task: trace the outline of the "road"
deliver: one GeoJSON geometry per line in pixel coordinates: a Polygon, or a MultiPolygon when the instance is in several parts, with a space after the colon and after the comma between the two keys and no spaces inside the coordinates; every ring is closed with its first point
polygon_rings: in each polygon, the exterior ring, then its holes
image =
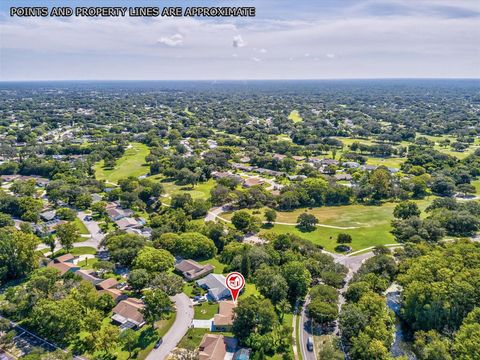
{"type": "Polygon", "coordinates": [[[160,347],[151,351],[146,359],[149,360],[162,360],[168,357],[186,333],[192,322],[194,315],[193,304],[186,294],[181,293],[174,296],[172,299],[175,303],[176,311],[176,318],[174,323],[167,333],[163,338],[163,342],[160,347]]]}
{"type": "MultiPolygon", "coordinates": [[[[80,211],[77,216],[82,222],[86,227],[90,233],[90,235],[85,235],[85,241],[73,243],[73,247],[92,247],[99,250],[101,243],[105,236],[105,235],[101,230],[97,222],[93,220],[89,221],[84,220],[85,216],[89,215],[84,212],[80,211]]],[[[48,248],[48,246],[44,244],[37,245],[37,250],[42,250],[48,248]]],[[[58,251],[63,247],[57,242],[54,252],[58,251]]]]}
{"type": "Polygon", "coordinates": [[[300,347],[303,360],[316,360],[317,358],[315,351],[308,351],[307,346],[308,337],[312,335],[311,322],[306,313],[306,309],[308,304],[310,300],[308,296],[307,296],[306,300],[302,308],[300,316],[300,326],[301,330],[300,337],[300,347]]]}
{"type": "MultiPolygon", "coordinates": [[[[324,251],[333,256],[335,262],[343,265],[348,268],[348,272],[344,278],[345,282],[343,288],[339,290],[339,303],[338,301],[339,312],[345,301],[343,294],[348,287],[348,283],[356,272],[358,271],[363,262],[374,255],[371,251],[352,256],[334,254],[324,251]]],[[[308,295],[301,312],[300,327],[301,325],[300,343],[300,347],[303,359],[310,360],[317,360],[314,350],[313,352],[308,351],[306,344],[307,344],[308,337],[312,335],[311,323],[306,313],[306,308],[309,301],[308,295]]],[[[338,319],[335,324],[335,328],[333,332],[335,335],[339,335],[338,319]]]]}

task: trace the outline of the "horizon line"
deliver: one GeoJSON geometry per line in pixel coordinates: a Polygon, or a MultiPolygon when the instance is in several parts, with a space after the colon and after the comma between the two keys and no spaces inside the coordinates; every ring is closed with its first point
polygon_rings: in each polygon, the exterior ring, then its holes
{"type": "Polygon", "coordinates": [[[101,81],[110,82],[141,82],[139,81],[148,82],[172,81],[185,82],[218,82],[233,81],[237,82],[246,81],[341,81],[364,80],[480,80],[480,77],[361,77],[357,78],[263,78],[265,79],[258,78],[236,79],[235,78],[229,79],[26,79],[4,80],[0,79],[0,83],[29,82],[103,82],[101,81]]]}

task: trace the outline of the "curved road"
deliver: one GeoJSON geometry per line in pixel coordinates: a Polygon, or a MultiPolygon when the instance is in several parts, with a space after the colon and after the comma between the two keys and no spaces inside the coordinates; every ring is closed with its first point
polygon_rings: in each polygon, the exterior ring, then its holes
{"type": "Polygon", "coordinates": [[[190,299],[184,293],[180,293],[171,298],[175,302],[176,312],[176,317],[175,322],[163,338],[163,342],[160,347],[151,351],[146,359],[149,360],[162,360],[168,357],[186,333],[192,322],[194,315],[193,305],[190,299]]]}

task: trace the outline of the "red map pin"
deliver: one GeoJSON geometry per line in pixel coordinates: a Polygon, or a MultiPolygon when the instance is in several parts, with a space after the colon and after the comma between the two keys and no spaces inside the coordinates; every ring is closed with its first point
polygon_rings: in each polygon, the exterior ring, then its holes
{"type": "Polygon", "coordinates": [[[233,301],[236,303],[239,293],[244,286],[245,284],[245,280],[242,274],[238,272],[233,272],[229,274],[228,274],[226,278],[226,285],[229,290],[230,290],[233,301]]]}

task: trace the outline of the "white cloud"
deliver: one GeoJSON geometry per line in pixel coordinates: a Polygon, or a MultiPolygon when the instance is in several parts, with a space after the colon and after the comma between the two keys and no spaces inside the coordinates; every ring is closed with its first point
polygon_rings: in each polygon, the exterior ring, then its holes
{"type": "Polygon", "coordinates": [[[266,54],[267,52],[268,51],[264,48],[262,48],[258,51],[261,53],[266,54]]]}
{"type": "Polygon", "coordinates": [[[262,60],[260,58],[256,57],[252,57],[251,59],[255,62],[259,62],[262,60]]]}
{"type": "Polygon", "coordinates": [[[240,48],[246,46],[246,44],[241,35],[237,35],[233,37],[233,47],[238,48],[240,48]]]}
{"type": "Polygon", "coordinates": [[[158,44],[159,43],[166,46],[173,47],[181,46],[183,43],[183,37],[182,35],[177,33],[169,37],[162,37],[158,40],[158,44]]]}
{"type": "Polygon", "coordinates": [[[335,58],[335,54],[331,53],[327,53],[326,56],[327,58],[331,59],[335,58]]]}

